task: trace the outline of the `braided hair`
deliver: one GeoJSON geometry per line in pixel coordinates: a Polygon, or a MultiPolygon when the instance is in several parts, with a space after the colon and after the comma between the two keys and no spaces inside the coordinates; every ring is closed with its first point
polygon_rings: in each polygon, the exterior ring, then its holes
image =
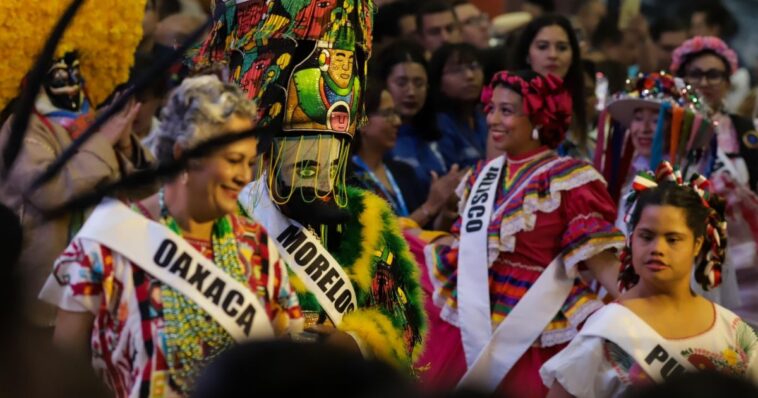
{"type": "MultiPolygon", "coordinates": [[[[705,290],[709,290],[721,284],[721,268],[724,260],[727,241],[726,235],[725,202],[722,198],[709,192],[710,184],[704,177],[696,174],[685,185],[678,171],[673,169],[668,162],[663,162],[656,173],[642,173],[635,178],[632,190],[627,198],[628,209],[625,220],[628,224],[630,235],[640,220],[643,210],[650,205],[667,205],[682,209],[685,213],[685,221],[695,238],[704,237],[704,243],[698,256],[695,271],[695,280],[705,290]]],[[[632,265],[631,239],[628,237],[627,244],[621,254],[621,270],[619,276],[619,290],[627,290],[638,282],[639,278],[632,265]]]]}

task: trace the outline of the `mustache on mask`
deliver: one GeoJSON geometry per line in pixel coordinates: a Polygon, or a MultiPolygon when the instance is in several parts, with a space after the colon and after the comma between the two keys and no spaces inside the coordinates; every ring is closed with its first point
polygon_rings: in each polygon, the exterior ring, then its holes
{"type": "Polygon", "coordinates": [[[318,191],[311,187],[295,187],[291,188],[293,192],[288,202],[280,206],[284,214],[306,226],[316,227],[322,225],[333,225],[342,224],[348,222],[351,216],[347,209],[339,206],[332,195],[318,191]]]}

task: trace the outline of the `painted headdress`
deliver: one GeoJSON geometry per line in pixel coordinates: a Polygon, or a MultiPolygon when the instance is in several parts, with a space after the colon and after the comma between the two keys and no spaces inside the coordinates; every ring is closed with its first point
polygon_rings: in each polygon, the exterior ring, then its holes
{"type": "MultiPolygon", "coordinates": [[[[118,85],[128,80],[135,50],[142,37],[142,24],[146,0],[101,0],[85,2],[66,31],[56,51],[55,59],[61,59],[67,53],[76,53],[79,59],[81,73],[87,84],[87,93],[93,103],[98,104],[107,98],[118,85]]],[[[0,52],[4,55],[0,60],[0,109],[4,109],[12,99],[18,96],[26,73],[30,70],[52,29],[70,2],[65,0],[48,0],[44,1],[0,1],[0,52]]]]}
{"type": "Polygon", "coordinates": [[[231,1],[216,3],[214,15],[220,15],[208,37],[193,57],[194,68],[206,68],[222,62],[230,73],[230,79],[239,84],[258,105],[259,115],[258,128],[275,139],[265,162],[273,199],[281,204],[287,202],[296,188],[312,188],[317,198],[326,199],[333,196],[341,206],[347,204],[334,180],[344,177],[350,142],[364,116],[362,95],[365,83],[366,66],[371,50],[371,28],[374,6],[371,0],[257,0],[231,1]]]}
{"type": "Polygon", "coordinates": [[[702,154],[696,153],[708,146],[713,135],[714,125],[707,115],[706,107],[694,90],[680,79],[672,77],[669,73],[660,73],[640,74],[634,79],[628,79],[624,90],[614,95],[599,116],[598,125],[598,137],[594,160],[595,167],[602,172],[609,184],[609,189],[614,199],[618,199],[622,186],[625,182],[635,149],[632,143],[628,129],[636,110],[642,108],[657,110],[659,114],[650,157],[650,169],[655,168],[665,157],[673,164],[678,165],[685,169],[690,165],[699,162],[702,154]]]}

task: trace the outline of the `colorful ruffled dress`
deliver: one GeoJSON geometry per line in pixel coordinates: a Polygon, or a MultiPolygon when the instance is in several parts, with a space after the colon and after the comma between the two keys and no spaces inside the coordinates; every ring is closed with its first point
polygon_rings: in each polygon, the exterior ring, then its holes
{"type": "MultiPolygon", "coordinates": [[[[488,231],[489,284],[492,322],[494,328],[504,320],[555,257],[562,254],[566,268],[578,267],[581,271],[583,261],[606,250],[623,248],[624,235],[614,227],[616,209],[601,175],[590,164],[571,158],[561,158],[545,146],[532,152],[507,160],[504,174],[499,177],[500,188],[495,199],[496,210],[512,196],[516,195],[504,209],[493,212],[488,231]],[[552,162],[552,166],[546,169],[542,167],[552,162]],[[516,189],[525,184],[524,189],[516,189]]],[[[519,360],[500,384],[498,392],[510,396],[544,396],[547,392],[540,379],[538,371],[542,364],[562,349],[577,333],[577,329],[590,314],[602,306],[595,293],[584,280],[577,278],[565,303],[532,346],[519,360]]],[[[442,319],[451,324],[458,326],[457,296],[458,242],[452,246],[434,245],[427,247],[427,263],[435,287],[434,298],[442,319]]],[[[470,189],[485,164],[480,163],[459,189],[462,211],[470,189]]],[[[455,352],[463,350],[460,339],[450,342],[444,348],[451,351],[447,358],[464,359],[455,352]]],[[[460,217],[452,229],[453,234],[459,235],[461,223],[460,217]]],[[[438,375],[443,379],[459,379],[463,374],[438,375]]],[[[466,365],[453,367],[448,364],[450,369],[465,369],[466,365]]],[[[444,365],[438,363],[429,363],[430,368],[444,365]]],[[[443,349],[428,346],[428,350],[443,349]]]]}

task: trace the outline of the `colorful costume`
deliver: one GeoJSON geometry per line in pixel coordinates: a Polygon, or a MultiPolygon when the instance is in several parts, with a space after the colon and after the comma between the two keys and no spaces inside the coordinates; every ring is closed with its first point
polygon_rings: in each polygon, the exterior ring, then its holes
{"type": "Polygon", "coordinates": [[[232,77],[259,105],[259,128],[276,137],[266,160],[261,159],[261,175],[240,194],[240,203],[246,214],[263,224],[272,236],[294,275],[292,284],[298,289],[308,325],[330,321],[340,330],[352,335],[365,355],[374,355],[409,370],[414,356],[420,352],[425,320],[421,306],[416,266],[401,235],[393,212],[386,202],[371,193],[345,186],[345,171],[349,162],[349,143],[364,115],[362,94],[367,60],[370,54],[373,2],[364,0],[330,1],[251,1],[218,2],[216,6],[220,18],[193,59],[198,68],[220,62],[228,64],[232,77]]]}
{"type": "MultiPolygon", "coordinates": [[[[635,328],[645,338],[659,342],[665,351],[645,351],[642,355],[655,354],[656,360],[651,362],[651,367],[635,358],[614,342],[596,335],[587,335],[583,331],[562,351],[545,364],[540,372],[546,386],[552,386],[556,380],[573,396],[590,398],[621,397],[629,388],[673,376],[684,369],[710,370],[758,381],[758,339],[751,327],[730,311],[713,303],[715,322],[708,331],[689,338],[677,339],[666,339],[644,328],[635,328]],[[658,359],[673,352],[680,353],[681,362],[676,367],[658,359]],[[648,375],[646,368],[654,371],[648,375]]],[[[612,322],[631,317],[644,324],[635,314],[621,305],[613,303],[600,310],[587,320],[586,329],[595,322],[603,322],[606,328],[617,328],[618,323],[612,322]]]]}
{"type": "MultiPolygon", "coordinates": [[[[536,283],[544,283],[543,274],[549,271],[567,275],[559,277],[563,293],[552,300],[557,312],[541,310],[542,303],[534,301],[536,297],[554,295],[551,291],[537,290],[529,305],[543,314],[545,324],[539,323],[534,335],[525,336],[519,344],[527,344],[503,373],[488,372],[487,384],[507,396],[544,396],[547,392],[542,385],[537,372],[540,366],[574,337],[579,327],[590,314],[602,306],[596,295],[582,279],[574,277],[584,261],[604,251],[623,247],[623,235],[613,227],[615,208],[608,195],[604,180],[590,165],[575,159],[559,157],[545,145],[528,153],[510,157],[504,155],[485,164],[480,163],[459,188],[460,216],[451,232],[460,238],[451,246],[433,244],[427,247],[427,265],[435,287],[434,300],[441,309],[441,319],[461,329],[462,340],[449,333],[451,340],[445,344],[451,358],[461,359],[460,349],[484,345],[474,362],[466,351],[466,363],[453,366],[442,363],[430,363],[431,368],[444,366],[453,371],[467,370],[463,382],[474,372],[489,346],[483,339],[494,340],[501,326],[515,310],[523,311],[522,300],[536,283]],[[464,318],[466,308],[460,304],[465,293],[471,297],[471,284],[468,292],[461,289],[463,278],[469,279],[473,272],[482,273],[479,289],[488,289],[487,299],[482,292],[479,300],[489,300],[481,309],[487,312],[479,322],[492,323],[493,336],[467,338],[466,328],[488,328],[488,325],[470,325],[464,318]],[[473,255],[470,249],[464,255],[467,235],[483,229],[481,241],[475,241],[473,255]],[[489,220],[486,208],[491,206],[489,220]]],[[[546,136],[541,142],[556,146],[569,124],[566,119],[570,112],[570,101],[557,78],[536,77],[530,82],[502,71],[482,97],[490,96],[495,85],[504,82],[521,88],[526,115],[540,123],[546,136]],[[554,113],[544,113],[536,109],[546,109],[548,101],[554,113]]],[[[501,333],[514,335],[528,325],[511,324],[504,328],[501,333]]],[[[458,380],[462,374],[441,374],[435,371],[440,378],[458,380]]],[[[499,365],[487,365],[484,370],[496,369],[499,365]]]]}
{"type": "MultiPolygon", "coordinates": [[[[142,36],[141,24],[144,14],[145,1],[122,2],[109,0],[104,2],[88,2],[82,6],[58,47],[35,103],[18,157],[9,170],[0,170],[4,177],[0,187],[0,200],[19,214],[23,224],[25,238],[18,268],[23,278],[25,314],[36,326],[51,327],[55,318],[55,309],[36,298],[56,258],[66,247],[84,220],[84,211],[69,212],[55,219],[48,219],[44,213],[137,169],[150,167],[152,156],[132,137],[133,156],[128,156],[101,135],[97,134],[81,148],[54,178],[41,186],[32,194],[27,193],[30,184],[60,155],[94,118],[94,106],[106,99],[118,85],[128,79],[134,52],[142,36]]],[[[23,87],[23,81],[53,26],[68,5],[69,1],[51,1],[42,3],[7,2],[0,5],[2,24],[0,47],[8,56],[0,59],[0,108],[4,109],[23,87]]],[[[14,115],[3,123],[0,140],[4,155],[14,115]]],[[[128,196],[135,198],[146,196],[150,192],[129,192],[128,196]]]]}
{"type": "MultiPolygon", "coordinates": [[[[549,387],[558,382],[568,393],[578,397],[621,397],[629,387],[645,383],[661,382],[682,372],[713,370],[758,381],[758,338],[752,328],[731,311],[711,302],[714,321],[705,331],[690,337],[669,339],[662,336],[642,318],[621,303],[612,303],[594,314],[588,319],[578,336],[561,352],[543,366],[540,372],[545,385],[549,387]]],[[[723,201],[711,193],[710,181],[697,174],[691,178],[688,188],[698,195],[707,211],[701,253],[696,253],[694,272],[695,280],[702,289],[711,289],[722,283],[721,272],[727,241],[723,201]]],[[[634,178],[628,200],[630,204],[625,219],[631,219],[641,193],[663,182],[684,186],[682,175],[667,162],[662,162],[655,173],[644,172],[634,178]]],[[[632,288],[640,279],[632,262],[631,246],[626,246],[621,255],[622,264],[618,283],[622,290],[632,288]]],[[[639,291],[634,300],[638,307],[644,303],[648,306],[659,305],[650,301],[649,295],[639,291]]]]}
{"type": "MultiPolygon", "coordinates": [[[[196,378],[209,361],[238,342],[271,338],[282,334],[302,331],[303,320],[296,294],[291,288],[286,267],[263,227],[237,215],[218,215],[205,237],[184,238],[178,221],[170,214],[162,187],[157,196],[157,214],[153,215],[145,206],[150,202],[134,203],[132,210],[116,199],[106,199],[97,206],[58,261],[39,297],[65,311],[93,314],[91,345],[94,366],[119,397],[170,397],[190,395],[196,378]]],[[[211,74],[187,79],[173,92],[163,112],[156,153],[163,162],[173,158],[176,144],[191,151],[203,140],[222,135],[229,118],[255,118],[255,107],[236,86],[224,84],[211,74]]],[[[230,172],[227,163],[222,166],[206,163],[203,167],[217,173],[230,172]]],[[[186,189],[181,182],[175,182],[172,189],[186,189]]]]}
{"type": "MultiPolygon", "coordinates": [[[[208,362],[235,343],[213,319],[175,290],[145,271],[123,254],[90,239],[76,238],[56,262],[53,273],[42,293],[43,298],[67,311],[92,313],[95,318],[91,339],[93,366],[119,397],[165,397],[189,394],[193,381],[208,362]]],[[[286,268],[281,261],[269,261],[269,238],[263,228],[242,217],[228,216],[218,222],[213,241],[186,239],[189,244],[257,294],[280,334],[290,326],[290,318],[296,323],[301,316],[296,295],[290,289],[286,268]],[[238,254],[239,263],[224,261],[218,247],[230,245],[238,254]]]]}

